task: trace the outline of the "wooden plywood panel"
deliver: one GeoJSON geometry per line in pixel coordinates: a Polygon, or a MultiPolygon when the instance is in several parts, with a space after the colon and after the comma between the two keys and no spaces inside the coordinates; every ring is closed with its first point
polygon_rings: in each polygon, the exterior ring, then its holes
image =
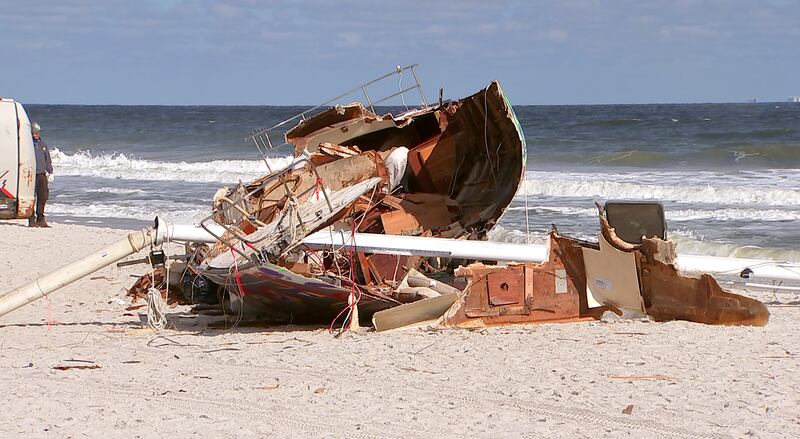
{"type": "Polygon", "coordinates": [[[523,282],[524,274],[522,270],[513,270],[509,269],[507,270],[489,273],[487,277],[489,303],[493,306],[516,305],[524,303],[524,293],[523,282]]]}
{"type": "Polygon", "coordinates": [[[416,217],[402,210],[395,211],[384,213],[380,215],[381,220],[385,233],[391,235],[400,235],[406,232],[411,232],[420,229],[420,224],[416,217]]]}
{"type": "Polygon", "coordinates": [[[582,300],[585,281],[582,276],[577,278],[571,276],[559,257],[560,247],[558,241],[551,239],[551,251],[549,260],[543,264],[511,264],[507,266],[488,266],[477,264],[459,268],[456,274],[470,279],[470,283],[465,292],[466,296],[462,307],[445,316],[444,324],[468,327],[476,327],[499,324],[577,321],[581,319],[582,300]],[[510,295],[513,283],[515,287],[519,281],[519,295],[510,295]],[[497,288],[503,283],[508,284],[509,289],[497,288]]]}
{"type": "Polygon", "coordinates": [[[451,219],[452,217],[445,203],[430,203],[425,205],[411,206],[403,210],[398,210],[381,214],[381,220],[386,234],[399,235],[405,232],[412,232],[418,229],[427,230],[442,228],[446,227],[452,223],[451,219]]]}
{"type": "Polygon", "coordinates": [[[539,321],[558,320],[576,318],[580,315],[580,297],[574,289],[569,289],[565,273],[563,279],[559,278],[558,273],[564,271],[560,262],[551,260],[544,264],[538,269],[533,269],[533,300],[530,311],[531,321],[539,321]],[[560,290],[560,283],[563,283],[564,291],[560,290]]]}

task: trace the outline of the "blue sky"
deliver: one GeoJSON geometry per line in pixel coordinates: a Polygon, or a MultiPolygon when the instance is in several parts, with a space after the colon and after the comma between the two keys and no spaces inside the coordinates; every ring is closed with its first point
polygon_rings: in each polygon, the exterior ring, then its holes
{"type": "Polygon", "coordinates": [[[789,95],[800,95],[800,0],[686,0],[664,1],[631,0],[497,1],[404,1],[316,0],[311,1],[209,0],[25,0],[0,0],[0,94],[31,103],[138,104],[252,104],[279,105],[316,103],[389,70],[396,64],[419,63],[420,78],[430,98],[444,85],[446,97],[457,98],[480,89],[493,79],[498,79],[514,104],[697,102],[732,102],[750,99],[785,101],[789,95]]]}

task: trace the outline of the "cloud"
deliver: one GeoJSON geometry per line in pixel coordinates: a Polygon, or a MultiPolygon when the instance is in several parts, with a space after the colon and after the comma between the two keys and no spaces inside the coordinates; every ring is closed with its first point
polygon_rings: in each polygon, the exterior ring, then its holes
{"type": "Polygon", "coordinates": [[[20,44],[22,48],[28,50],[44,50],[64,48],[70,44],[62,41],[50,41],[41,40],[37,41],[26,41],[20,44]]]}
{"type": "Polygon", "coordinates": [[[560,42],[565,41],[568,37],[568,31],[561,29],[550,29],[539,33],[540,37],[543,39],[556,42],[560,42]]]}
{"type": "Polygon", "coordinates": [[[356,48],[362,45],[362,38],[360,33],[354,32],[340,32],[336,34],[337,40],[338,40],[336,45],[340,47],[347,48],[356,48]]]}
{"type": "Polygon", "coordinates": [[[235,6],[224,3],[213,5],[214,12],[219,16],[226,19],[232,19],[241,18],[243,15],[243,11],[239,8],[235,6]]]}
{"type": "Polygon", "coordinates": [[[724,32],[720,30],[716,24],[710,23],[708,24],[676,25],[669,25],[661,26],[659,30],[659,35],[666,37],[691,38],[716,38],[724,35],[724,32]]]}

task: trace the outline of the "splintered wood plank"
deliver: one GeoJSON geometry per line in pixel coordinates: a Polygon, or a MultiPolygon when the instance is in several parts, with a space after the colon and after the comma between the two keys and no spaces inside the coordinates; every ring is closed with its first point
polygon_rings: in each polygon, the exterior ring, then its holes
{"type": "Polygon", "coordinates": [[[364,253],[360,252],[356,252],[357,256],[360,266],[361,272],[365,279],[365,283],[370,284],[372,283],[372,278],[370,273],[370,269],[369,265],[368,260],[364,253]]]}
{"type": "Polygon", "coordinates": [[[414,268],[418,265],[419,258],[399,255],[387,255],[375,254],[368,257],[368,263],[373,276],[377,279],[387,283],[399,282],[403,279],[410,268],[414,268]]]}

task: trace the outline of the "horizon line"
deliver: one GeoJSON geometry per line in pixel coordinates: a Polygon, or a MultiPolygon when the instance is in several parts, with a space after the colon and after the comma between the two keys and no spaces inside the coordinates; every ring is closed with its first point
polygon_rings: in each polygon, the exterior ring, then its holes
{"type": "MultiPolygon", "coordinates": [[[[114,107],[313,107],[319,104],[143,104],[89,103],[23,103],[16,99],[0,97],[0,99],[12,99],[20,103],[24,106],[77,106],[114,107]]],[[[643,106],[650,105],[713,105],[736,104],[797,104],[787,98],[787,100],[779,101],[748,101],[709,101],[687,102],[632,102],[610,103],[532,103],[512,104],[512,107],[533,106],[605,106],[622,105],[635,106],[639,105],[643,106]]],[[[378,108],[389,107],[403,107],[402,103],[397,105],[377,105],[378,108]]],[[[409,109],[414,108],[420,108],[417,106],[408,106],[409,109]]],[[[446,101],[455,101],[451,99],[446,101]]]]}

